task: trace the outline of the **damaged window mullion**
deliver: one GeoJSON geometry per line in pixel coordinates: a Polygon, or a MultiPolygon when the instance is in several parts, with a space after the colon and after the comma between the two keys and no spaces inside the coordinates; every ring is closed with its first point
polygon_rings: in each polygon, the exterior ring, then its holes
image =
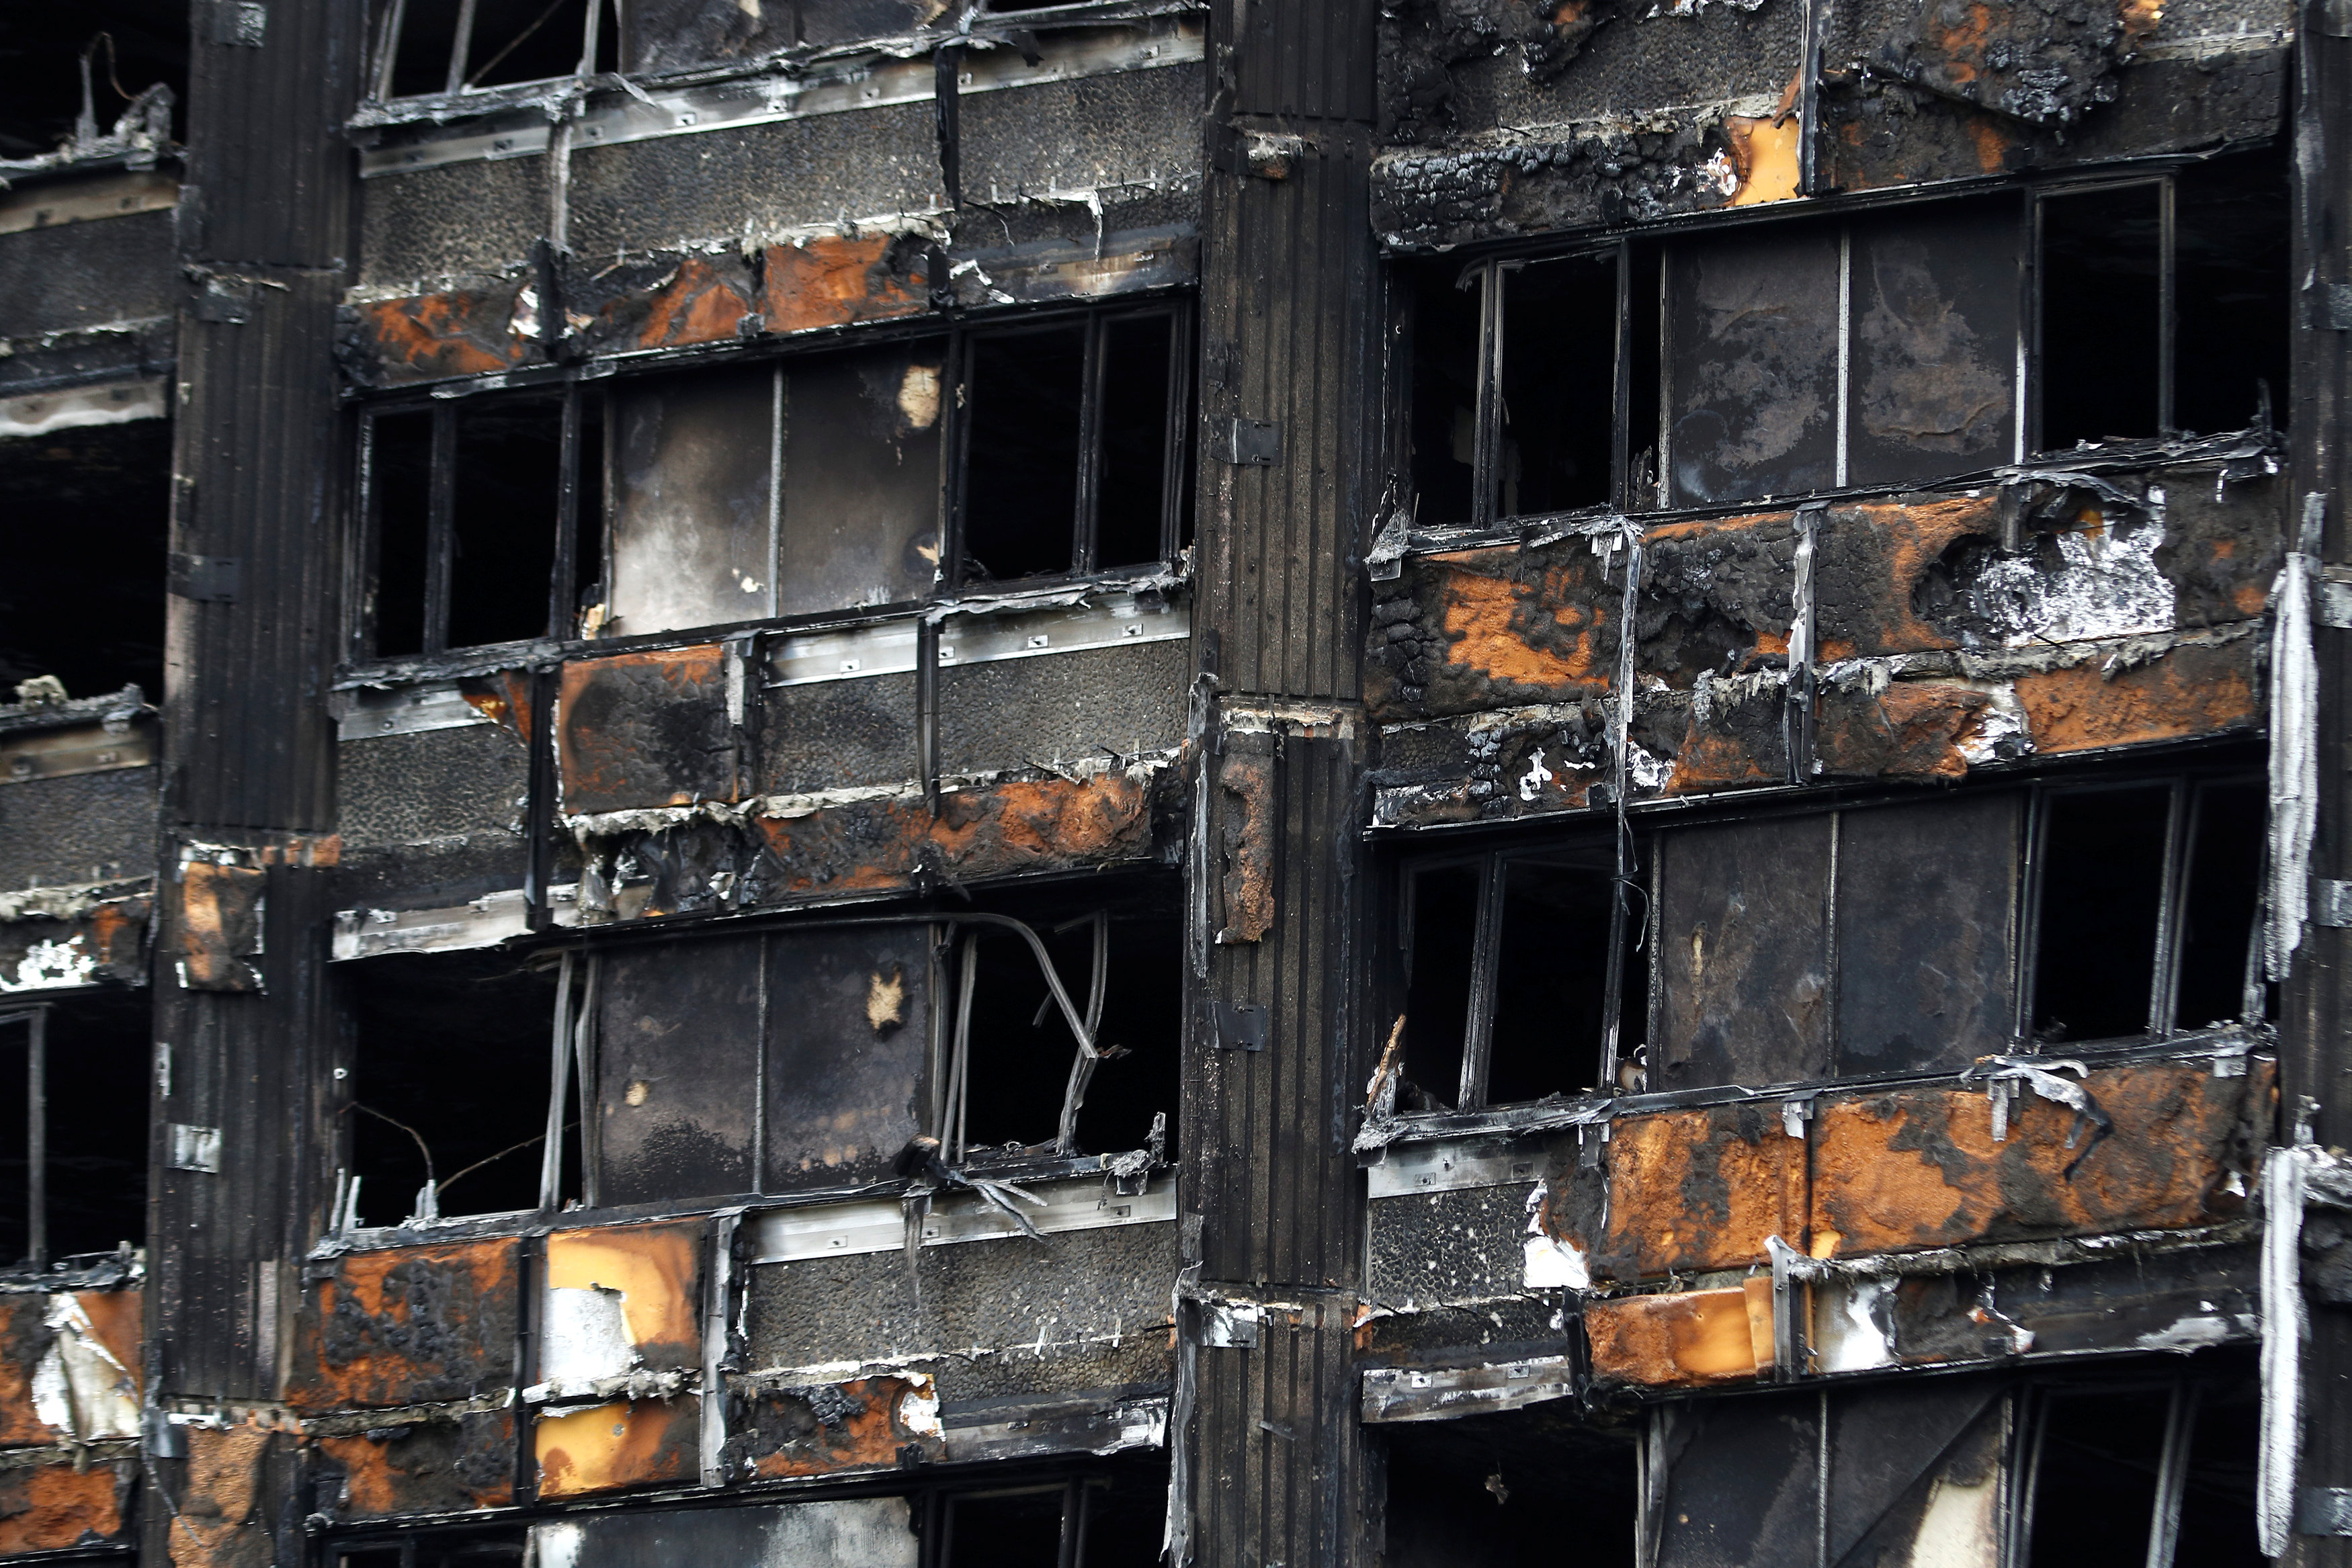
{"type": "Polygon", "coordinates": [[[1479,300],[1479,354],[1476,370],[1475,420],[1475,431],[1472,524],[1482,528],[1493,527],[1497,516],[1502,444],[1502,387],[1506,345],[1503,277],[1504,263],[1486,262],[1465,271],[1464,286],[1476,288],[1479,300]]]}
{"type": "Polygon", "coordinates": [[[18,1011],[0,1014],[0,1024],[23,1023],[26,1032],[26,1152],[25,1265],[37,1269],[47,1262],[47,1042],[49,1008],[37,1006],[18,1011]]]}
{"type": "Polygon", "coordinates": [[[1097,569],[1097,535],[1105,465],[1102,404],[1106,377],[1108,340],[1102,315],[1091,312],[1085,319],[1084,375],[1078,412],[1078,444],[1081,458],[1077,467],[1071,551],[1073,570],[1083,574],[1097,569]]]}
{"type": "Polygon", "coordinates": [[[1506,863],[1499,855],[1489,855],[1480,863],[1477,918],[1474,939],[1469,1005],[1464,1027],[1464,1045],[1457,1108],[1465,1111],[1483,1107],[1486,1102],[1493,1030],[1493,1016],[1502,931],[1506,863]]]}
{"type": "Polygon", "coordinates": [[[432,411],[431,474],[425,539],[426,565],[424,607],[424,653],[429,655],[444,653],[449,645],[450,607],[455,566],[454,550],[457,480],[457,435],[455,409],[441,405],[432,411]]]}

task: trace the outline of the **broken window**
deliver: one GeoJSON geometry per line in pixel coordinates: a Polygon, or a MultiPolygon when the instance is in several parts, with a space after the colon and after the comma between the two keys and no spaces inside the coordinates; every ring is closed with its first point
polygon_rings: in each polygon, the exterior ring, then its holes
{"type": "Polygon", "coordinates": [[[151,1052],[150,1004],[143,993],[90,995],[0,1010],[0,1266],[12,1260],[39,1269],[58,1259],[137,1247],[144,1242],[147,1155],[146,1086],[151,1052]]]}
{"type": "Polygon", "coordinates": [[[2212,162],[2136,182],[2044,191],[2034,203],[2037,282],[2033,446],[2057,452],[2079,444],[2238,429],[2277,421],[2285,396],[2289,303],[2288,189],[2284,158],[2265,153],[2212,162]]]}
{"type": "Polygon", "coordinates": [[[162,86],[161,101],[167,127],[172,106],[185,101],[189,36],[189,8],[165,0],[102,0],[98,4],[77,5],[24,5],[9,7],[5,42],[0,54],[0,161],[28,160],[51,153],[77,140],[91,140],[162,86]]]}
{"type": "Polygon", "coordinates": [[[374,16],[373,93],[378,99],[461,91],[614,69],[617,28],[607,0],[383,0],[374,16]]]}
{"type": "Polygon", "coordinates": [[[2265,1561],[2257,1545],[2253,1509],[2255,1457],[2260,1448],[2258,1383],[2248,1367],[2242,1375],[2185,1375],[2137,1385],[2116,1380],[2049,1383],[2032,1390],[2022,1427],[2023,1506],[2018,1528],[2023,1568],[2256,1568],[2265,1561]]]}
{"type": "Polygon", "coordinates": [[[407,1531],[395,1537],[356,1541],[340,1545],[331,1555],[336,1568],[512,1568],[527,1560],[526,1532],[520,1527],[488,1531],[407,1531]]]}
{"type": "Polygon", "coordinates": [[[2168,1034],[2264,1017],[2269,1004],[2262,980],[2256,922],[2267,828],[2266,796],[2258,780],[2224,779],[2048,788],[2036,800],[2032,987],[2024,1009],[2027,1031],[2038,1041],[2067,1041],[2168,1034]]]}
{"type": "Polygon", "coordinates": [[[1624,1433],[1529,1410],[1385,1427],[1384,1563],[1390,1568],[1545,1568],[1559,1563],[1633,1563],[1639,1495],[1636,1446],[1624,1433]],[[1563,1552],[1560,1523],[1574,1520],[1574,1545],[1563,1552]]]}
{"type": "Polygon", "coordinates": [[[381,409],[365,416],[362,434],[363,559],[373,561],[372,592],[362,597],[354,643],[362,656],[432,655],[457,648],[574,634],[579,601],[595,596],[602,546],[603,418],[599,397],[574,389],[446,401],[424,409],[381,409]]]}
{"type": "Polygon", "coordinates": [[[0,702],[15,701],[17,684],[45,676],[55,677],[69,698],[104,695],[135,684],[150,701],[161,696],[172,461],[172,431],[167,420],[152,418],[0,440],[0,495],[6,496],[10,570],[0,573],[0,702]],[[103,549],[92,549],[93,529],[103,535],[103,549]]]}
{"type": "Polygon", "coordinates": [[[1400,1106],[1418,1110],[1466,1110],[1595,1090],[1606,1092],[1643,1048],[1649,990],[1646,894],[1610,840],[1590,840],[1550,849],[1407,863],[1400,875],[1399,969],[1403,984],[1404,1061],[1400,1106]]]}
{"type": "Polygon", "coordinates": [[[1171,561],[1188,538],[1189,486],[1181,455],[1186,448],[1188,322],[1182,310],[1163,306],[973,333],[963,340],[960,572],[965,581],[1002,581],[1171,561]]]}
{"type": "Polygon", "coordinates": [[[1612,505],[1625,511],[1719,506],[1975,474],[2078,442],[2244,428],[2271,418],[2284,395],[2288,311],[2287,193],[2282,156],[2263,152],[2108,183],[1910,203],[1841,219],[1799,218],[1559,258],[1504,258],[1412,267],[1402,277],[1411,401],[1401,435],[1420,527],[1470,526],[1612,505]],[[2020,369],[2032,370],[2032,399],[2020,399],[2020,369]]]}

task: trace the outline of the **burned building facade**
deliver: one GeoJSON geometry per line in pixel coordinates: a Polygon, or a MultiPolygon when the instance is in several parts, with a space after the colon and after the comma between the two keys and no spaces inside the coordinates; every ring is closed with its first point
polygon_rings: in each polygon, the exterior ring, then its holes
{"type": "Polygon", "coordinates": [[[0,1560],[331,1568],[840,1562],[853,1568],[1596,1564],[2019,1568],[2352,1563],[2352,1091],[2342,977],[2352,921],[2352,538],[2342,435],[2352,292],[2352,21],[2325,0],[1568,0],[1278,5],[1226,0],[102,0],[5,22],[0,74],[0,1560]]]}

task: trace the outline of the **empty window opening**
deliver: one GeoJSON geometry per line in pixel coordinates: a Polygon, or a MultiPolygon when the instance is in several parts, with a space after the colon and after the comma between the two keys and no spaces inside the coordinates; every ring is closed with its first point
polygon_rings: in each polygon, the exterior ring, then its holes
{"type": "Polygon", "coordinates": [[[1431,266],[1408,273],[1412,383],[1408,445],[1417,524],[1425,528],[1477,521],[1476,485],[1484,269],[1431,266]]]}
{"type": "Polygon", "coordinates": [[[1166,1516],[1165,1465],[1146,1461],[1112,1466],[1108,1471],[1033,1485],[936,1495],[925,1568],[1140,1568],[1158,1560],[1166,1516]]]}
{"type": "Polygon", "coordinates": [[[26,160],[56,152],[85,130],[103,133],[137,100],[160,85],[166,106],[185,102],[190,16],[184,0],[103,0],[100,4],[72,6],[29,5],[10,5],[0,41],[0,160],[26,160]],[[89,59],[89,97],[84,100],[83,59],[89,59]]]}
{"type": "Polygon", "coordinates": [[[1405,1051],[1400,1109],[1470,1109],[1606,1089],[1636,1065],[1643,1046],[1649,985],[1645,894],[1632,879],[1620,881],[1614,846],[1603,840],[1553,851],[1409,867],[1402,876],[1402,929],[1405,1051]]]}
{"type": "Polygon", "coordinates": [[[1630,1435],[1522,1416],[1457,1418],[1436,1424],[1443,1435],[1421,1433],[1403,1424],[1388,1427],[1384,1536],[1388,1568],[1549,1568],[1557,1563],[1617,1563],[1635,1562],[1638,1492],[1635,1446],[1630,1435]],[[1563,1552],[1560,1528],[1562,1520],[1574,1520],[1574,1545],[1563,1552]]]}
{"type": "Polygon", "coordinates": [[[353,1542],[336,1548],[332,1560],[338,1568],[506,1568],[524,1562],[527,1554],[525,1531],[517,1528],[486,1531],[412,1531],[392,1539],[353,1542]]]}
{"type": "Polygon", "coordinates": [[[10,563],[0,576],[0,703],[14,702],[16,684],[44,675],[56,677],[71,698],[110,695],[134,684],[151,702],[161,695],[170,503],[171,428],[165,420],[152,419],[0,441],[0,492],[7,497],[10,563]]]}
{"type": "Polygon", "coordinates": [[[2194,165],[2175,175],[2176,361],[2172,423],[2185,432],[2209,433],[2246,428],[2265,415],[2273,426],[2284,426],[2287,416],[2291,267],[2289,172],[2283,154],[2269,152],[2194,165]]]}
{"type": "Polygon", "coordinates": [[[1180,1080],[1181,927],[1170,891],[1154,888],[1056,922],[1041,911],[1025,912],[1024,921],[1043,945],[1065,994],[1083,1022],[1091,1022],[1100,1058],[1088,1069],[1076,1064],[1076,1036],[1025,935],[1006,926],[976,924],[961,926],[950,983],[955,988],[942,1138],[951,1161],[997,1155],[1033,1155],[1054,1151],[1074,1069],[1084,1078],[1070,1153],[1110,1153],[1158,1146],[1172,1152],[1180,1080]]]}
{"type": "Polygon", "coordinates": [[[2164,209],[2168,196],[2160,182],[2044,197],[2038,204],[2040,321],[2038,409],[2042,449],[2057,450],[2089,442],[2155,436],[2163,426],[2163,343],[2165,322],[2164,209]]]}
{"type": "Polygon", "coordinates": [[[540,1207],[557,984],[556,970],[528,967],[509,954],[388,955],[337,966],[351,1034],[350,1172],[359,1189],[345,1208],[362,1226],[395,1225],[412,1218],[530,1210],[540,1207]]]}
{"type": "Polygon", "coordinates": [[[594,592],[603,571],[603,416],[599,396],[567,391],[488,396],[446,402],[429,410],[378,412],[364,421],[362,457],[365,517],[373,561],[373,582],[355,635],[361,651],[377,657],[404,656],[575,632],[581,590],[594,592]]]}
{"type": "Polygon", "coordinates": [[[395,98],[451,92],[565,77],[583,71],[614,70],[617,31],[607,0],[388,0],[377,12],[375,84],[378,98],[395,98]]]}
{"type": "Polygon", "coordinates": [[[2026,1568],[2235,1568],[2264,1563],[2257,1549],[2252,1504],[2258,1399],[2251,1366],[2240,1377],[2189,1376],[2142,1385],[2061,1385],[2034,1391],[2024,1432],[2029,1492],[2026,1568]]]}
{"type": "Polygon", "coordinates": [[[2032,1030],[2036,1039],[2053,1041],[2105,1039],[2141,1034],[2150,1028],[2175,794],[2171,786],[2053,792],[2042,798],[2032,1030]]]}
{"type": "Polygon", "coordinates": [[[2267,845],[2267,800],[2264,786],[2251,781],[2211,783],[2198,787],[2192,797],[2189,850],[2181,893],[2173,1019],[2177,1028],[2197,1030],[2268,1013],[2256,918],[2267,845]]]}
{"type": "Polygon", "coordinates": [[[39,1267],[59,1259],[111,1252],[143,1244],[147,1168],[147,1113],[152,1005],[143,992],[92,995],[0,1011],[0,1259],[39,1267]]]}
{"type": "Polygon", "coordinates": [[[974,334],[965,341],[961,567],[965,580],[999,581],[1145,564],[1171,559],[1184,531],[1187,503],[1177,452],[1184,445],[1184,316],[1166,308],[974,334]]]}
{"type": "Polygon", "coordinates": [[[1497,439],[1493,459],[1497,516],[1507,517],[1563,512],[1610,504],[1613,495],[1612,470],[1619,309],[1617,259],[1612,254],[1501,267],[1503,352],[1496,410],[1497,439]]]}

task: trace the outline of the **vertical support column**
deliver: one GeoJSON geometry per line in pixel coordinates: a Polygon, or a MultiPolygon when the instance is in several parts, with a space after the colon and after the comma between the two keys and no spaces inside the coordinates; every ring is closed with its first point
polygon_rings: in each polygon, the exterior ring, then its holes
{"type": "MultiPolygon", "coordinates": [[[[1186,1277],[1200,1292],[1258,1305],[1248,1331],[1191,1345],[1176,1448],[1189,1484],[1179,1541],[1192,1562],[1223,1568],[1356,1563],[1368,1557],[1371,1459],[1358,1415],[1352,1328],[1360,1270],[1363,1183],[1347,1146],[1369,1053],[1360,1040],[1359,839],[1366,744],[1358,689],[1365,591],[1361,565],[1379,492],[1381,275],[1369,211],[1376,13],[1372,4],[1284,7],[1220,0],[1212,20],[1211,162],[1203,250],[1199,636],[1210,695],[1198,728],[1201,824],[1193,860],[1182,1197],[1186,1277]]],[[[1188,1309],[1181,1317],[1189,1336],[1232,1315],[1188,1309]]]]}
{"type": "MultiPolygon", "coordinates": [[[[2325,528],[2313,544],[2296,537],[2310,502],[2290,508],[2288,549],[2315,548],[2323,570],[2352,564],[2352,497],[2342,451],[2347,404],[2352,404],[2352,270],[2342,238],[2352,220],[2352,40],[2342,6],[2321,0],[2301,5],[2295,49],[2299,70],[2290,141],[2295,161],[2294,382],[2289,404],[2294,496],[2315,499],[2325,528]]],[[[2352,1145],[2352,931],[2306,924],[2283,993],[2281,1136],[2290,1140],[2307,1115],[2312,1139],[2323,1147],[2352,1145]]],[[[2297,1487],[2352,1488],[2352,1311],[2312,1302],[2302,1362],[2304,1425],[2297,1487]]],[[[2313,632],[2318,670],[2317,817],[2309,868],[2314,878],[2352,879],[2352,776],[2345,766],[2352,733],[2352,632],[2316,624],[2313,632]]],[[[2352,1568],[2352,1538],[2293,1534],[2284,1563],[2352,1568]]]]}
{"type": "MultiPolygon", "coordinates": [[[[146,1335],[150,1398],[236,1401],[277,1398],[299,1290],[299,1265],[329,1202],[331,1032],[322,997],[334,828],[333,736],[326,698],[334,662],[341,575],[342,423],[335,404],[334,319],[352,244],[352,156],[340,129],[355,101],[366,16],[361,0],[192,5],[188,179],[180,207],[180,259],[191,284],[181,322],[171,548],[177,556],[226,559],[231,589],[199,600],[176,591],[167,605],[163,911],[154,976],[159,1062],[154,1092],[146,1335]],[[228,846],[204,852],[262,894],[225,925],[215,896],[225,879],[177,876],[184,844],[228,846]],[[211,951],[257,916],[260,939],[225,954],[211,951]],[[217,1139],[176,1141],[171,1124],[216,1130],[217,1139]]],[[[153,1478],[172,1494],[145,1500],[146,1560],[299,1560],[301,1548],[299,1463],[288,1438],[247,1427],[190,1434],[150,1420],[153,1478]]]]}

